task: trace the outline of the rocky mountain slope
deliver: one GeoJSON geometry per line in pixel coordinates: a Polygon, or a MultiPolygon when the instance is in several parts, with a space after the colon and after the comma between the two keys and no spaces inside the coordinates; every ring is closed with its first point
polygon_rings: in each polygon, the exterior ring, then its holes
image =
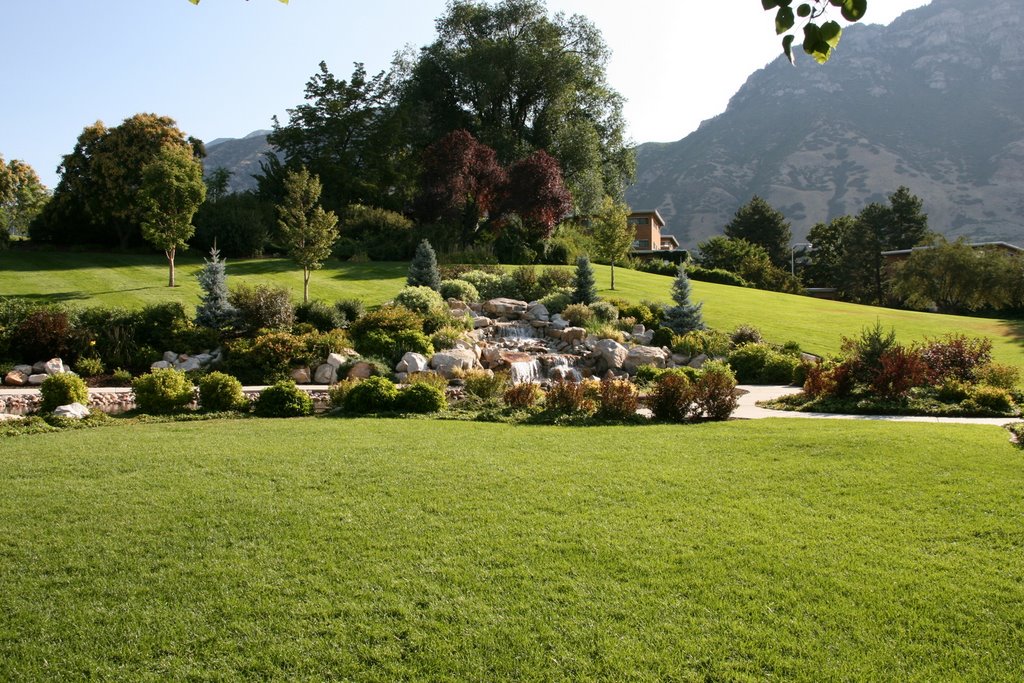
{"type": "Polygon", "coordinates": [[[204,173],[208,174],[218,167],[225,167],[233,173],[229,181],[229,192],[241,192],[256,189],[256,181],[251,176],[260,172],[259,163],[272,149],[265,139],[270,130],[257,130],[241,138],[218,138],[206,144],[207,156],[204,160],[204,173]]]}
{"type": "Polygon", "coordinates": [[[738,207],[758,193],[787,215],[799,240],[816,222],[859,211],[866,203],[882,200],[901,184],[923,198],[932,229],[953,236],[1024,243],[1024,4],[1018,0],[934,0],[930,5],[908,12],[887,27],[857,25],[846,30],[836,55],[823,67],[803,58],[795,69],[781,58],[751,76],[724,111],[679,142],[642,144],[638,149],[638,179],[626,197],[635,209],[659,209],[682,245],[691,246],[720,232],[738,207]]]}

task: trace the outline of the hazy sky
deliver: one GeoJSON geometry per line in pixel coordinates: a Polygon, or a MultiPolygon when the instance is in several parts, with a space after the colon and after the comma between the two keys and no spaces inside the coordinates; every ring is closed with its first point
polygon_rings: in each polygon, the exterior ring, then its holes
{"type": "MultiPolygon", "coordinates": [[[[292,0],[288,6],[273,0],[203,0],[197,7],[184,0],[3,0],[0,27],[4,56],[0,63],[0,152],[6,160],[22,159],[34,167],[48,186],[54,187],[61,155],[70,152],[83,127],[99,119],[112,126],[137,112],[152,112],[173,117],[185,132],[208,141],[218,137],[240,137],[256,129],[269,128],[274,113],[286,121],[285,110],[302,102],[304,85],[323,59],[337,77],[348,77],[353,61],[363,61],[371,74],[388,67],[393,53],[406,45],[421,46],[433,40],[435,19],[444,12],[445,0],[292,0]]],[[[754,0],[547,0],[550,10],[586,14],[602,32],[613,53],[608,70],[608,82],[628,99],[625,113],[634,142],[678,140],[721,111],[749,74],[779,56],[772,17],[754,0]]],[[[928,4],[928,0],[872,0],[867,18],[885,24],[906,10],[928,4]]],[[[797,69],[814,69],[813,60],[802,58],[797,69]]]]}

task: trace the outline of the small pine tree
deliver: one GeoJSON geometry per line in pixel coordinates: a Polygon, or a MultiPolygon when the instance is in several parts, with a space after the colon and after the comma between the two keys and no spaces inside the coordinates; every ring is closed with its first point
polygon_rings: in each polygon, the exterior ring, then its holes
{"type": "Polygon", "coordinates": [[[572,303],[588,305],[596,301],[598,297],[594,272],[589,257],[584,255],[577,259],[572,303]]]}
{"type": "Polygon", "coordinates": [[[701,311],[702,303],[690,304],[690,283],[683,264],[679,264],[677,274],[672,286],[672,298],[676,305],[666,308],[663,325],[671,329],[678,334],[684,334],[691,331],[705,329],[701,311]]]}
{"type": "Polygon", "coordinates": [[[427,239],[423,239],[420,243],[410,264],[407,280],[408,286],[426,286],[436,291],[440,286],[440,276],[435,252],[427,239]]]}
{"type": "Polygon", "coordinates": [[[225,268],[227,262],[219,259],[219,252],[215,243],[210,252],[210,259],[204,259],[204,266],[196,276],[204,293],[201,304],[197,307],[195,321],[197,325],[219,330],[231,325],[237,314],[237,310],[229,302],[225,268]]]}

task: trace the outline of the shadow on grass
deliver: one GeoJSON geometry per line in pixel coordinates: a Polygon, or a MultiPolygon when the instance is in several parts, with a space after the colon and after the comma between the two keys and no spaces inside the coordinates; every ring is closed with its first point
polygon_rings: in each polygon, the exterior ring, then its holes
{"type": "Polygon", "coordinates": [[[57,292],[42,294],[25,294],[5,295],[5,298],[23,300],[40,303],[52,303],[72,301],[87,300],[91,298],[93,294],[80,291],[68,291],[64,292],[57,292]]]}

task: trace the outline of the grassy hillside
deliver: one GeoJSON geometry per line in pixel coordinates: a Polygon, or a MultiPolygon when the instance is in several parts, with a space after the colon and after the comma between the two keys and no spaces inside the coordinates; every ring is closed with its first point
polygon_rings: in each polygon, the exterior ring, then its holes
{"type": "Polygon", "coordinates": [[[513,427],[475,422],[317,419],[152,424],[0,440],[0,680],[354,679],[369,680],[1018,680],[1024,661],[1020,629],[1024,592],[1019,495],[1024,483],[1019,454],[998,428],[786,420],[635,428],[513,427]]]}
{"type": "MultiPolygon", "coordinates": [[[[895,328],[901,339],[909,341],[951,332],[992,337],[997,359],[1024,368],[1024,321],[940,315],[878,308],[699,282],[693,282],[693,299],[704,302],[705,320],[713,327],[730,330],[746,322],[760,327],[770,341],[797,340],[810,352],[827,353],[838,351],[841,335],[853,335],[877,320],[884,326],[895,328]]],[[[178,288],[166,288],[166,261],[160,256],[49,252],[0,252],[0,296],[22,296],[84,304],[136,306],[171,299],[194,305],[201,295],[194,275],[203,262],[196,258],[178,258],[178,288]]],[[[313,272],[310,290],[315,299],[359,298],[372,305],[390,299],[404,285],[407,263],[350,264],[331,261],[324,270],[313,272]]],[[[287,287],[298,300],[302,294],[301,272],[285,259],[228,260],[229,284],[268,282],[287,287]]],[[[608,267],[596,266],[600,294],[632,300],[669,301],[671,278],[621,269],[616,270],[617,290],[610,292],[608,267]]]]}

